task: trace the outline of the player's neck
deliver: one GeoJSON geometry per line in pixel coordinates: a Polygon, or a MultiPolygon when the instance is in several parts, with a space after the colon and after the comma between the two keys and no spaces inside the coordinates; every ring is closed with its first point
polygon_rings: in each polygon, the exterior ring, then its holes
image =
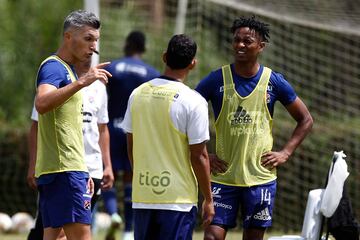
{"type": "Polygon", "coordinates": [[[185,79],[188,73],[188,70],[183,69],[179,70],[174,70],[167,67],[166,68],[163,75],[169,77],[173,79],[176,79],[177,81],[184,82],[185,79]]]}
{"type": "Polygon", "coordinates": [[[142,59],[142,54],[138,53],[134,53],[134,54],[127,56],[128,57],[138,59],[142,59]]]}
{"type": "Polygon", "coordinates": [[[257,62],[254,63],[252,62],[245,63],[241,62],[235,62],[234,65],[234,69],[236,73],[237,74],[242,77],[248,78],[252,77],[256,75],[260,67],[260,64],[257,62]]]}
{"type": "Polygon", "coordinates": [[[63,45],[57,50],[56,54],[58,57],[67,63],[71,65],[74,65],[75,64],[74,59],[71,54],[67,51],[65,47],[63,45]]]}

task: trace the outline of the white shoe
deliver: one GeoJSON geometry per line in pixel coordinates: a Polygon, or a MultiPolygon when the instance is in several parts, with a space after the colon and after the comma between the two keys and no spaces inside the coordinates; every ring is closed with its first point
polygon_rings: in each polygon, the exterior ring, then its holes
{"type": "Polygon", "coordinates": [[[131,230],[131,232],[125,232],[124,231],[123,236],[122,240],[134,240],[134,234],[131,230]]]}

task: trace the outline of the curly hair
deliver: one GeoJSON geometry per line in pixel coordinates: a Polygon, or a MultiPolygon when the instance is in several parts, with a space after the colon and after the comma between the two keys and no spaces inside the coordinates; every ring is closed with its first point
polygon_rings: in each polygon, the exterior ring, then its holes
{"type": "Polygon", "coordinates": [[[247,27],[254,30],[261,36],[263,41],[268,42],[270,37],[269,34],[270,29],[269,28],[269,24],[267,24],[258,20],[256,20],[254,14],[253,16],[249,18],[241,17],[237,19],[235,19],[231,28],[230,29],[232,34],[233,32],[233,35],[238,28],[247,27]]]}

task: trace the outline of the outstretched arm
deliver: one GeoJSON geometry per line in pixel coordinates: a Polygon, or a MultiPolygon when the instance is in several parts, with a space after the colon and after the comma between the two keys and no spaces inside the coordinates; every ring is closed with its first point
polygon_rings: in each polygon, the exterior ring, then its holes
{"type": "Polygon", "coordinates": [[[286,106],[286,108],[290,115],[296,120],[297,124],[293,132],[291,138],[287,142],[281,151],[276,152],[272,151],[265,153],[262,157],[262,165],[271,169],[281,164],[285,163],[295,150],[301,143],[306,136],[310,131],[313,124],[313,120],[311,115],[306,106],[301,99],[297,97],[294,102],[286,106]]]}
{"type": "Polygon", "coordinates": [[[208,226],[211,222],[215,213],[214,209],[212,196],[211,192],[210,175],[210,167],[208,154],[206,148],[205,142],[198,144],[190,145],[191,163],[204,199],[202,206],[202,213],[203,225],[204,227],[208,226]]]}
{"type": "Polygon", "coordinates": [[[112,187],[113,186],[114,178],[110,156],[109,137],[109,133],[108,129],[107,124],[98,124],[99,134],[99,144],[101,151],[103,164],[104,166],[102,184],[102,189],[108,189],[112,187]]]}

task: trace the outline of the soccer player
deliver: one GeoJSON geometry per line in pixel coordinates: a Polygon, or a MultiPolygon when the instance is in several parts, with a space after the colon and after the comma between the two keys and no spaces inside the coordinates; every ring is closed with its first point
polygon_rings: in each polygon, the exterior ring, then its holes
{"type": "MultiPolygon", "coordinates": [[[[115,177],[119,171],[123,171],[124,201],[124,208],[125,221],[124,234],[122,239],[127,240],[133,239],[132,225],[133,223],[133,214],[131,205],[132,179],[132,173],[127,153],[126,139],[126,135],[120,127],[125,114],[128,99],[132,91],[141,84],[160,75],[160,73],[141,59],[146,49],[146,39],[144,33],[139,31],[132,31],[127,35],[124,47],[124,57],[113,61],[105,69],[109,71],[113,76],[109,79],[108,87],[109,99],[108,103],[110,140],[110,148],[112,164],[115,177]]],[[[103,197],[106,210],[111,215],[112,223],[106,235],[106,240],[110,240],[115,239],[115,231],[119,226],[121,219],[118,213],[116,193],[116,188],[110,190],[101,192],[103,197]]]]}
{"type": "Polygon", "coordinates": [[[96,49],[96,44],[100,35],[100,20],[93,14],[80,9],[69,14],[64,21],[63,36],[62,42],[56,53],[44,60],[39,68],[37,79],[37,91],[35,101],[35,107],[39,114],[35,174],[40,195],[39,199],[44,229],[44,240],[56,239],[62,227],[68,240],[84,240],[91,239],[90,225],[91,221],[91,197],[93,193],[93,182],[89,176],[84,159],[84,148],[82,130],[82,95],[80,90],[98,80],[106,83],[111,74],[102,68],[109,63],[103,63],[90,68],[88,72],[81,77],[77,79],[73,66],[89,60],[96,49]]]}
{"type": "Polygon", "coordinates": [[[206,100],[211,101],[215,117],[216,139],[216,154],[210,154],[212,188],[215,210],[215,216],[210,226],[205,229],[204,239],[225,239],[227,230],[236,226],[237,215],[240,205],[243,219],[243,240],[263,239],[266,228],[270,227],[272,222],[272,212],[276,189],[276,167],[286,162],[311,129],[313,122],[311,115],[305,105],[282,75],[258,63],[258,56],[264,49],[269,37],[269,26],[253,17],[249,18],[241,18],[234,20],[231,30],[233,35],[232,44],[234,56],[234,62],[210,73],[207,77],[199,83],[196,89],[206,100]],[[280,101],[297,124],[290,138],[280,151],[273,151],[272,123],[273,119],[274,105],[276,101],[280,101]]]}
{"type": "MultiPolygon", "coordinates": [[[[104,84],[96,80],[94,83],[82,89],[83,99],[83,134],[85,153],[85,160],[90,176],[94,182],[94,193],[91,199],[91,210],[93,211],[96,203],[100,195],[100,188],[105,190],[112,187],[114,179],[110,158],[109,147],[109,135],[107,127],[108,120],[107,105],[107,97],[106,88],[104,84]]],[[[27,180],[30,187],[36,189],[36,182],[34,174],[35,170],[36,146],[38,123],[38,113],[34,107],[31,115],[32,123],[29,135],[30,157],[27,180]]],[[[41,212],[38,212],[35,227],[30,232],[27,240],[43,239],[43,228],[41,218],[41,212]]],[[[82,62],[75,66],[76,73],[80,77],[88,71],[92,61],[82,62]]],[[[59,239],[63,234],[61,232],[59,239]]]]}
{"type": "Polygon", "coordinates": [[[131,93],[122,127],[127,133],[128,148],[129,158],[133,167],[133,190],[132,195],[134,214],[134,232],[136,240],[149,239],[191,239],[196,217],[198,196],[198,183],[204,199],[202,206],[203,223],[205,227],[209,224],[214,214],[214,210],[210,187],[210,174],[209,161],[206,149],[206,143],[209,138],[208,110],[206,101],[197,93],[183,83],[188,74],[195,66],[196,62],[195,57],[197,46],[193,40],[185,35],[174,35],[169,42],[167,50],[163,57],[166,67],[164,75],[143,84],[131,93]]]}

